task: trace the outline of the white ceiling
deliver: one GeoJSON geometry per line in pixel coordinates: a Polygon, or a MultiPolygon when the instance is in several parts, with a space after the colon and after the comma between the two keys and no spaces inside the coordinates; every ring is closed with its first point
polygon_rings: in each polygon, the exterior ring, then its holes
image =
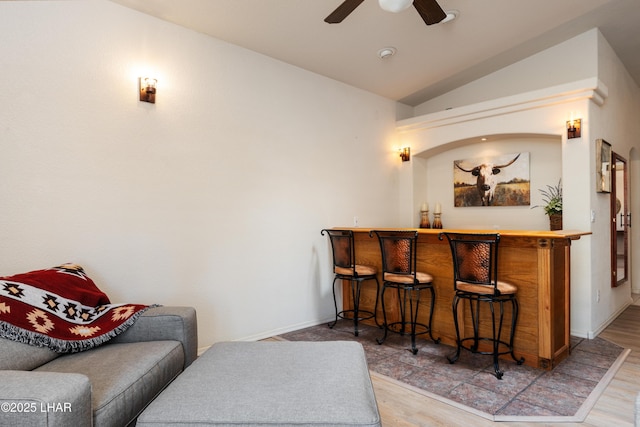
{"type": "MultiPolygon", "coordinates": [[[[426,26],[413,7],[397,14],[381,11],[377,0],[366,0],[340,24],[328,24],[323,21],[343,0],[111,0],[117,3],[212,36],[354,86],[409,105],[416,105],[559,43],[594,27],[599,28],[636,81],[640,86],[640,0],[438,0],[443,10],[459,10],[459,18],[449,23],[426,26]],[[384,59],[378,58],[377,51],[386,46],[394,46],[398,51],[394,56],[384,59]]],[[[582,52],[567,52],[567,61],[582,52]]]]}

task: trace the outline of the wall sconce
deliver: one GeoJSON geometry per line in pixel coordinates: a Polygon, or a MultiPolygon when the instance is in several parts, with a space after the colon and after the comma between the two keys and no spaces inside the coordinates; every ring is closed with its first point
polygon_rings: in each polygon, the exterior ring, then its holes
{"type": "Polygon", "coordinates": [[[140,78],[140,101],[152,103],[155,103],[156,87],[157,83],[157,79],[145,77],[146,78],[140,78]]]}
{"type": "Polygon", "coordinates": [[[568,139],[579,138],[581,137],[581,119],[573,119],[566,122],[567,128],[567,137],[568,139]]]}
{"type": "Polygon", "coordinates": [[[411,160],[410,159],[410,147],[404,147],[399,150],[400,152],[400,156],[403,162],[411,160]]]}

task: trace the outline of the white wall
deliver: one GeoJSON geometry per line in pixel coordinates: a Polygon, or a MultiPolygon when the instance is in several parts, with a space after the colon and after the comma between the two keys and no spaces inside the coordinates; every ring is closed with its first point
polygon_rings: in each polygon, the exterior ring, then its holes
{"type": "MultiPolygon", "coordinates": [[[[596,28],[568,41],[417,107],[415,111],[426,111],[430,113],[399,122],[401,145],[409,145],[416,154],[428,158],[452,149],[455,157],[477,150],[468,144],[486,136],[543,134],[561,139],[561,165],[564,195],[564,228],[592,232],[572,244],[572,265],[571,314],[572,334],[593,338],[630,303],[631,282],[613,290],[610,286],[610,267],[609,196],[595,192],[595,140],[602,137],[613,144],[614,150],[628,155],[631,160],[632,210],[640,208],[640,190],[633,180],[639,174],[638,145],[640,102],[639,89],[628,74],[613,51],[596,28]],[[582,138],[566,140],[565,121],[571,118],[582,118],[582,138]],[[565,66],[566,51],[581,52],[576,60],[582,67],[565,66]],[[591,211],[596,213],[596,222],[590,223],[591,211]],[[461,104],[449,110],[443,110],[443,106],[461,104]],[[466,146],[462,152],[457,151],[462,145],[466,146]]],[[[437,185],[419,183],[425,174],[416,173],[417,182],[411,204],[415,211],[422,202],[421,191],[431,192],[437,185]]],[[[637,262],[640,257],[638,232],[632,229],[632,260],[637,262]]],[[[457,223],[457,214],[453,208],[451,203],[443,204],[443,219],[447,227],[447,211],[457,223]]],[[[547,168],[548,159],[534,160],[532,156],[531,169],[547,168]]],[[[531,217],[522,218],[523,228],[534,228],[538,226],[531,217]]],[[[511,146],[502,148],[503,152],[514,152],[511,146]]],[[[451,165],[452,156],[447,154],[444,160],[451,165]]],[[[635,278],[631,262],[631,278],[635,278]]],[[[533,189],[543,185],[532,184],[533,189]]]]}
{"type": "Polygon", "coordinates": [[[596,75],[598,67],[597,56],[593,52],[585,51],[585,46],[590,45],[594,46],[597,38],[596,32],[590,31],[570,39],[558,46],[545,50],[472,82],[433,99],[427,101],[415,107],[415,115],[421,115],[490,100],[519,93],[542,89],[583,79],[596,75]]]}
{"type": "Polygon", "coordinates": [[[0,276],[47,267],[70,261],[80,263],[113,301],[195,306],[198,312],[200,347],[220,340],[257,338],[325,320],[332,316],[330,256],[320,228],[351,224],[356,214],[362,226],[395,226],[399,219],[397,188],[400,163],[396,152],[395,103],[195,32],[147,16],[106,1],[82,2],[0,2],[0,211],[0,276]],[[137,92],[138,77],[151,74],[158,79],[157,104],[140,103],[137,92]]]}
{"type": "MultiPolygon", "coordinates": [[[[629,183],[632,218],[640,211],[640,182],[638,178],[639,166],[634,152],[640,147],[640,122],[638,118],[640,111],[640,90],[621,63],[618,57],[604,37],[598,32],[598,77],[609,87],[609,97],[602,107],[598,108],[590,127],[594,138],[603,138],[612,145],[612,149],[626,159],[630,168],[630,179],[629,183]]],[[[640,230],[631,226],[630,231],[632,256],[629,260],[630,280],[617,288],[610,288],[610,274],[611,264],[603,262],[601,258],[594,258],[593,263],[603,268],[595,273],[598,281],[594,281],[594,294],[600,293],[601,298],[592,314],[592,322],[595,332],[599,332],[606,325],[630,302],[630,294],[632,287],[636,293],[640,291],[640,272],[632,267],[640,265],[640,230]]],[[[598,237],[597,246],[609,245],[610,237],[608,224],[603,224],[594,238],[598,237]]],[[[609,214],[608,206],[610,194],[599,193],[595,195],[596,203],[605,206],[604,213],[609,214]]]]}

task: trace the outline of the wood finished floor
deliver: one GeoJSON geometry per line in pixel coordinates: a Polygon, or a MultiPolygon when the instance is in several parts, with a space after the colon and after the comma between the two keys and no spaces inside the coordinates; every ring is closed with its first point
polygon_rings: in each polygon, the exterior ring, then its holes
{"type": "Polygon", "coordinates": [[[634,409],[636,396],[640,391],[640,306],[633,305],[628,308],[608,327],[599,336],[621,346],[632,350],[624,363],[597,402],[583,423],[566,423],[494,422],[421,395],[397,385],[380,377],[372,376],[373,383],[379,409],[384,427],[433,426],[445,426],[449,427],[460,426],[470,427],[481,426],[529,426],[533,427],[552,426],[564,427],[577,426],[621,427],[634,425],[634,409]]]}

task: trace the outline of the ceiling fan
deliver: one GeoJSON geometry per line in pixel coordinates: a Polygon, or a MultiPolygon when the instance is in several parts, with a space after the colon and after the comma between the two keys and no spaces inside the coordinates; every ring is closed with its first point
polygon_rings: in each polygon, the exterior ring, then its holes
{"type": "MultiPolygon", "coordinates": [[[[413,5],[427,25],[432,25],[440,22],[448,16],[439,5],[436,0],[379,0],[380,6],[385,10],[393,12],[399,12],[413,5]]],[[[344,0],[330,15],[326,17],[324,21],[332,24],[341,22],[365,0],[344,0]]]]}

